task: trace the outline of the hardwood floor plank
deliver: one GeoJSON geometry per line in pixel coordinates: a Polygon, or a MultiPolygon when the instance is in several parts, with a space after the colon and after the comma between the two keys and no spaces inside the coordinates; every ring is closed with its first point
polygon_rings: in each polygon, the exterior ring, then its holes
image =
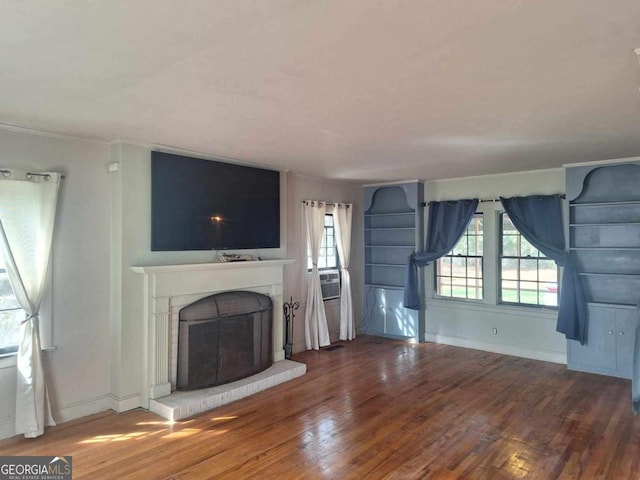
{"type": "Polygon", "coordinates": [[[118,415],[106,412],[50,428],[38,439],[13,438],[0,442],[1,455],[73,455],[74,479],[240,479],[244,478],[329,479],[519,479],[640,479],[640,420],[631,414],[630,381],[566,370],[566,366],[435,344],[414,344],[363,336],[334,351],[305,352],[294,357],[307,364],[307,375],[234,403],[173,424],[141,409],[118,415]]]}

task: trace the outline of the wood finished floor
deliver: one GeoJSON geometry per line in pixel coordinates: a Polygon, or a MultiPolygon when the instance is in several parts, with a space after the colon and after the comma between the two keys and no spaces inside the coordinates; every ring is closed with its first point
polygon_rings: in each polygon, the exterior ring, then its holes
{"type": "Polygon", "coordinates": [[[364,336],[335,350],[297,354],[294,359],[307,364],[307,375],[246,399],[171,425],[148,411],[138,410],[122,414],[102,413],[50,428],[42,438],[29,440],[16,437],[0,442],[0,455],[73,455],[74,479],[240,479],[244,478],[277,479],[416,479],[640,479],[640,419],[632,415],[629,380],[568,371],[560,365],[435,344],[414,345],[364,336]]]}

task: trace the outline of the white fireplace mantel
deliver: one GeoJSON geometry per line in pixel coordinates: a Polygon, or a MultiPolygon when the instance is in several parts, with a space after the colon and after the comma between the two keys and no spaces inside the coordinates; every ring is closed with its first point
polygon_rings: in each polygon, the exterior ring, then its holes
{"type": "Polygon", "coordinates": [[[149,408],[149,401],[171,394],[170,371],[171,337],[170,320],[172,303],[186,299],[194,300],[219,292],[233,290],[247,290],[269,295],[273,302],[273,358],[274,362],[284,359],[283,341],[283,267],[294,262],[294,258],[256,261],[175,265],[134,266],[131,270],[143,276],[144,326],[143,330],[144,360],[143,376],[144,386],[141,400],[142,406],[149,408]]]}

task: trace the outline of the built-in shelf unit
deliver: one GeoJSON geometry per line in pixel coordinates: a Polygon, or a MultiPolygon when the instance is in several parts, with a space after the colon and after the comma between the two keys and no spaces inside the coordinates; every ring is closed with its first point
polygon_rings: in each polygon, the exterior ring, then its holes
{"type": "Polygon", "coordinates": [[[640,162],[582,166],[567,169],[567,197],[569,212],[569,227],[570,249],[580,275],[580,279],[588,305],[587,341],[584,346],[575,341],[568,340],[568,368],[630,378],[632,365],[638,300],[640,296],[640,187],[640,162]]]}
{"type": "Polygon", "coordinates": [[[364,188],[365,222],[365,311],[364,326],[365,332],[376,335],[419,340],[421,327],[421,312],[407,309],[403,307],[403,297],[408,261],[411,254],[419,249],[423,231],[422,205],[424,186],[419,181],[399,184],[370,186],[364,188]]]}

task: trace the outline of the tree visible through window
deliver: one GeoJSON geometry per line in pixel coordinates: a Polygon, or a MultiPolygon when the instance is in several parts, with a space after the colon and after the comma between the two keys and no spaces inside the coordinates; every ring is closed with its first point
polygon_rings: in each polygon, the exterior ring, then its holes
{"type": "MultiPolygon", "coordinates": [[[[335,235],[335,231],[333,215],[326,213],[325,218],[323,236],[318,263],[318,269],[334,269],[338,267],[338,259],[335,235]]],[[[307,245],[308,268],[309,272],[313,267],[309,245],[307,245]]]]}
{"type": "Polygon", "coordinates": [[[3,259],[0,256],[0,355],[17,351],[20,340],[20,324],[25,318],[25,312],[20,306],[14,294],[9,282],[3,259]]]}
{"type": "Polygon", "coordinates": [[[478,300],[483,298],[483,214],[477,213],[472,219],[461,239],[449,254],[439,259],[436,264],[436,294],[441,297],[446,297],[478,300]]]}
{"type": "Polygon", "coordinates": [[[557,306],[558,273],[556,263],[547,257],[526,240],[515,227],[506,213],[501,213],[500,289],[500,302],[507,303],[547,306],[557,306]]]}

